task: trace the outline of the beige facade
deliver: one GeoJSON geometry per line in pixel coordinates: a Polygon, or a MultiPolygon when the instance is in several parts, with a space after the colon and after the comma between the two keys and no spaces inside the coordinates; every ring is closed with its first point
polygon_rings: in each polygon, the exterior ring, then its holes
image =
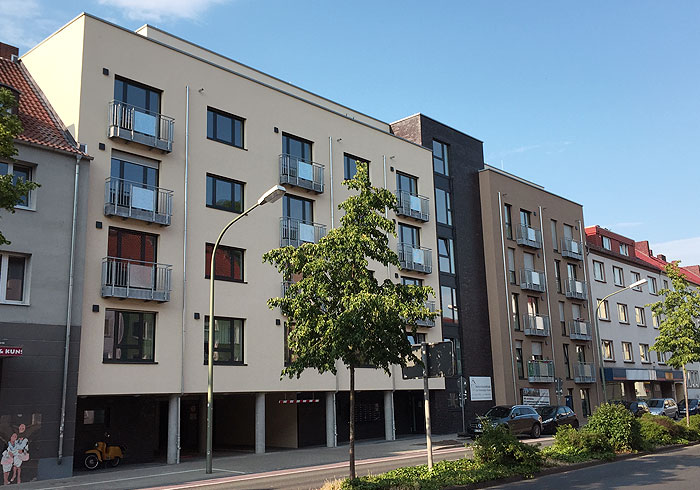
{"type": "Polygon", "coordinates": [[[542,187],[488,166],[479,176],[483,223],[485,258],[493,356],[495,397],[497,403],[571,404],[580,419],[598,404],[600,376],[596,367],[598,356],[593,328],[587,276],[585,248],[583,244],[583,214],[581,205],[546,191],[542,187]],[[562,393],[557,394],[555,381],[559,377],[562,381],[562,393]]]}

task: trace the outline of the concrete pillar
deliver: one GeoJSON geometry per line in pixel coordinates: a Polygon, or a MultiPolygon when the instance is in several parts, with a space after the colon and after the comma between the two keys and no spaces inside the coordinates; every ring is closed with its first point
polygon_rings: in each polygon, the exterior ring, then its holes
{"type": "Polygon", "coordinates": [[[206,431],[207,423],[206,425],[207,409],[207,395],[205,394],[200,397],[198,413],[198,451],[200,455],[206,455],[206,431]]]}
{"type": "Polygon", "coordinates": [[[178,461],[178,448],[177,444],[178,440],[178,431],[179,419],[178,421],[180,399],[179,395],[171,395],[169,398],[168,421],[167,453],[167,464],[176,464],[178,461]]]}
{"type": "Polygon", "coordinates": [[[257,393],[255,400],[255,453],[260,454],[265,453],[265,400],[265,393],[257,393]]]}
{"type": "Polygon", "coordinates": [[[337,447],[336,419],[335,400],[335,392],[325,392],[326,414],[326,431],[327,447],[337,447]]]}
{"type": "Polygon", "coordinates": [[[393,395],[393,391],[384,391],[384,411],[385,433],[385,438],[387,441],[391,441],[395,440],[394,410],[393,395]]]}

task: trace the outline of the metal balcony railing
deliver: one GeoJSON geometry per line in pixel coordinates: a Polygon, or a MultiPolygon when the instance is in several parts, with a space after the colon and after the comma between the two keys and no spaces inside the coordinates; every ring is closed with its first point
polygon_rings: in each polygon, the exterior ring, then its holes
{"type": "Polygon", "coordinates": [[[528,360],[528,381],[531,383],[549,383],[554,381],[554,364],[552,360],[528,360]]]}
{"type": "Polygon", "coordinates": [[[102,284],[101,291],[102,297],[108,297],[125,298],[166,302],[170,300],[172,266],[170,265],[112,257],[107,257],[102,260],[102,284]]]}
{"type": "Polygon", "coordinates": [[[550,333],[550,320],[548,315],[534,315],[525,313],[523,316],[523,328],[525,335],[547,337],[550,333]]]}
{"type": "Polygon", "coordinates": [[[561,238],[561,250],[562,256],[567,257],[578,260],[583,260],[583,247],[581,242],[574,240],[570,238],[561,238]]]}
{"type": "Polygon", "coordinates": [[[305,161],[295,156],[287,154],[279,154],[280,178],[280,184],[284,185],[286,184],[310,190],[317,193],[324,193],[324,166],[317,163],[305,161]]]}
{"type": "Polygon", "coordinates": [[[109,105],[109,137],[142,144],[166,152],[172,152],[174,130],[174,119],[155,112],[150,111],[123,102],[112,100],[109,105]]]}
{"type": "Polygon", "coordinates": [[[299,246],[305,243],[317,243],[326,235],[326,226],[321,224],[307,222],[297,219],[284,217],[280,219],[281,246],[299,246]]]}
{"type": "Polygon", "coordinates": [[[583,340],[588,341],[592,340],[592,331],[590,323],[586,321],[582,320],[574,319],[576,320],[569,320],[569,338],[576,340],[583,340]]]}
{"type": "Polygon", "coordinates": [[[546,282],[545,275],[543,272],[527,269],[520,269],[520,285],[521,289],[526,290],[530,290],[540,292],[544,292],[546,287],[546,282]]]}
{"type": "Polygon", "coordinates": [[[429,221],[429,198],[411,193],[407,191],[397,190],[395,194],[397,198],[397,214],[403,216],[426,222],[429,221]]]}
{"type": "Polygon", "coordinates": [[[574,279],[569,279],[566,284],[566,288],[565,295],[568,298],[578,299],[582,300],[586,300],[588,295],[587,292],[587,283],[584,281],[578,281],[574,279]]]}
{"type": "Polygon", "coordinates": [[[574,381],[577,383],[596,383],[595,367],[593,363],[578,362],[574,364],[574,381]]]}
{"type": "Polygon", "coordinates": [[[415,247],[411,244],[399,243],[397,250],[401,269],[425,273],[432,273],[432,252],[429,248],[415,247]]]}
{"type": "Polygon", "coordinates": [[[173,201],[173,191],[113,177],[108,177],[105,183],[105,191],[104,214],[108,216],[119,216],[125,218],[131,218],[167,226],[171,224],[173,201]]]}
{"type": "MultiPolygon", "coordinates": [[[[430,327],[435,327],[435,321],[433,317],[428,319],[420,320],[415,321],[417,326],[430,327]]],[[[425,305],[428,310],[432,313],[436,310],[434,301],[426,301],[425,305]]]]}
{"type": "Polygon", "coordinates": [[[525,225],[520,224],[522,225],[516,226],[516,241],[518,244],[538,249],[542,247],[542,239],[540,230],[535,229],[525,225]]]}

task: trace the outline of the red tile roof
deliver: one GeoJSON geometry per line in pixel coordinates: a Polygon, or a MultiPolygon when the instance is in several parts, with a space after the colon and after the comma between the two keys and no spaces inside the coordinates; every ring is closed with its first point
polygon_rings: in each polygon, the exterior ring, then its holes
{"type": "MultiPolygon", "coordinates": [[[[638,248],[636,248],[635,251],[637,257],[652,266],[662,271],[669,262],[663,259],[658,254],[656,257],[648,255],[638,248]]],[[[688,281],[696,285],[700,285],[700,275],[696,274],[690,267],[685,267],[681,266],[678,268],[688,281]]]]}
{"type": "Polygon", "coordinates": [[[76,143],[48,102],[26,69],[21,62],[0,58],[0,83],[13,88],[20,93],[19,100],[18,114],[23,127],[23,132],[17,137],[17,141],[41,146],[77,155],[87,156],[84,152],[80,151],[76,143]]]}

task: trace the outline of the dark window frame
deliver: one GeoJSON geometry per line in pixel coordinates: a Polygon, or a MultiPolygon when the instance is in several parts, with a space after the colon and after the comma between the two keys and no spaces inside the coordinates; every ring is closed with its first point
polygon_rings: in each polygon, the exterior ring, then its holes
{"type": "Polygon", "coordinates": [[[207,109],[207,139],[228,145],[240,149],[245,149],[244,143],[245,139],[245,125],[246,119],[228,112],[208,106],[207,109]],[[218,125],[217,118],[218,116],[230,119],[231,121],[231,141],[226,140],[219,137],[217,129],[218,125]],[[236,128],[236,122],[240,123],[240,144],[237,144],[236,139],[237,132],[236,128]],[[211,135],[210,137],[209,117],[209,113],[213,113],[213,126],[211,129],[211,135]]]}
{"type": "MultiPolygon", "coordinates": [[[[230,326],[231,330],[230,334],[232,342],[229,349],[221,349],[214,346],[214,354],[221,353],[231,353],[231,360],[227,361],[218,360],[214,360],[214,365],[224,365],[245,366],[244,348],[245,344],[245,318],[219,316],[215,315],[215,325],[217,320],[231,320],[230,326]],[[234,335],[236,321],[240,321],[240,360],[235,360],[235,348],[234,335]]],[[[203,344],[204,348],[204,357],[203,364],[208,366],[208,341],[209,315],[205,315],[204,320],[204,340],[203,344]]],[[[213,336],[216,344],[216,329],[213,336]]]]}
{"type": "MultiPolygon", "coordinates": [[[[235,259],[232,254],[230,257],[231,267],[231,276],[220,276],[215,274],[214,280],[221,281],[243,283],[245,282],[245,249],[220,245],[217,248],[217,253],[240,253],[239,265],[240,273],[240,279],[235,278],[235,259]]],[[[210,274],[207,272],[211,264],[211,250],[213,250],[214,243],[205,243],[205,268],[204,266],[205,279],[210,279],[210,274]]]]}
{"type": "MultiPolygon", "coordinates": [[[[240,214],[244,211],[245,205],[245,182],[240,181],[221,176],[215,174],[207,173],[206,175],[205,190],[205,197],[206,207],[240,214]],[[231,185],[231,194],[233,198],[235,195],[235,186],[240,186],[240,193],[241,197],[239,210],[222,206],[216,204],[216,182],[218,181],[224,182],[231,185]],[[213,184],[212,189],[213,193],[210,205],[208,192],[209,188],[209,178],[213,179],[213,184]]],[[[236,204],[236,201],[232,199],[232,204],[236,204]]]]}
{"type": "Polygon", "coordinates": [[[433,163],[433,169],[434,173],[448,177],[450,176],[449,161],[450,161],[449,154],[449,146],[448,144],[434,138],[432,143],[433,163]],[[440,147],[442,152],[442,156],[437,157],[435,153],[435,148],[437,144],[440,147]],[[441,162],[441,170],[436,169],[436,161],[441,162]]]}
{"type": "Polygon", "coordinates": [[[118,81],[122,83],[122,98],[117,98],[116,93],[114,93],[113,93],[115,100],[135,107],[139,107],[128,101],[126,96],[127,92],[127,84],[147,91],[148,92],[152,92],[158,95],[158,106],[157,110],[153,110],[150,106],[151,98],[146,96],[146,107],[141,107],[139,108],[152,113],[161,114],[162,98],[163,90],[148,85],[119,75],[115,75],[115,83],[114,90],[116,91],[116,82],[118,81]]]}
{"type": "Polygon", "coordinates": [[[348,153],[344,153],[344,179],[349,180],[355,177],[357,170],[356,165],[358,161],[367,164],[369,168],[370,161],[353,155],[348,153]],[[351,172],[350,164],[354,164],[354,172],[351,172]]]}
{"type": "Polygon", "coordinates": [[[155,338],[156,332],[157,312],[127,310],[110,308],[105,310],[105,327],[107,320],[107,312],[114,312],[114,322],[112,326],[112,336],[113,340],[112,351],[113,358],[107,358],[104,343],[106,340],[105,332],[103,332],[103,364],[157,364],[155,355],[156,347],[156,342],[155,338]],[[137,344],[130,344],[118,343],[115,337],[117,325],[119,324],[119,316],[123,314],[138,315],[141,328],[141,333],[137,344]],[[127,359],[116,358],[116,352],[117,348],[127,351],[137,346],[139,350],[141,358],[144,356],[144,341],[143,326],[145,322],[144,315],[152,315],[153,326],[152,331],[153,337],[150,341],[152,348],[149,359],[127,359]]]}

